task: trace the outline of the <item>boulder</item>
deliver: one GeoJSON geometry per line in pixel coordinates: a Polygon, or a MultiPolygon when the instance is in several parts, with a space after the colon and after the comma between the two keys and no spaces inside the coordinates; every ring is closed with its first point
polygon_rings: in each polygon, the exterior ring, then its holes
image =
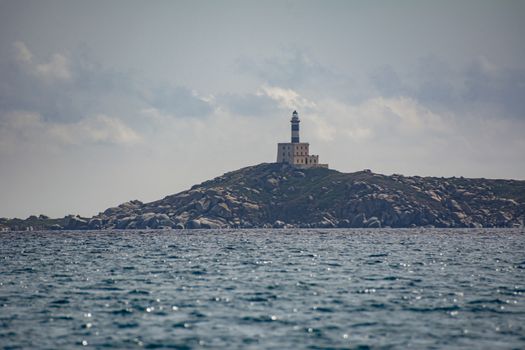
{"type": "Polygon", "coordinates": [[[335,228],[336,226],[332,221],[325,219],[324,220],[316,224],[316,227],[323,228],[335,228]]]}
{"type": "Polygon", "coordinates": [[[102,227],[102,220],[99,218],[92,218],[88,223],[88,228],[93,230],[94,229],[101,229],[102,227]]]}
{"type": "Polygon", "coordinates": [[[195,209],[200,212],[205,212],[210,208],[211,202],[212,201],[205,197],[203,198],[202,198],[196,202],[195,203],[195,209]]]}
{"type": "Polygon", "coordinates": [[[279,181],[277,179],[273,178],[268,178],[265,183],[264,185],[266,189],[271,190],[279,186],[279,181]]]}
{"type": "Polygon", "coordinates": [[[352,218],[352,220],[350,224],[351,227],[356,228],[364,227],[364,225],[366,221],[366,216],[364,213],[360,213],[358,214],[352,218]]]}
{"type": "Polygon", "coordinates": [[[285,224],[286,226],[285,222],[278,220],[276,220],[273,225],[272,227],[275,228],[284,228],[285,224]]]}
{"type": "Polygon", "coordinates": [[[174,224],[171,220],[168,215],[164,214],[157,214],[155,217],[156,221],[157,219],[158,226],[170,227],[174,224]]]}
{"type": "Polygon", "coordinates": [[[199,220],[195,219],[194,220],[190,220],[187,224],[187,228],[190,229],[199,229],[201,228],[201,224],[199,220]]]}
{"type": "Polygon", "coordinates": [[[340,228],[349,228],[351,226],[351,222],[347,219],[342,219],[344,220],[339,221],[337,226],[340,228]]]}
{"type": "Polygon", "coordinates": [[[218,217],[224,218],[229,219],[227,218],[232,218],[232,213],[230,209],[226,203],[222,202],[223,203],[219,203],[213,207],[210,211],[210,213],[218,217]]]}
{"type": "Polygon", "coordinates": [[[355,192],[366,192],[371,190],[371,185],[370,187],[367,183],[360,181],[356,181],[349,187],[350,191],[355,192]]]}
{"type": "Polygon", "coordinates": [[[221,221],[203,217],[204,218],[200,218],[199,220],[201,227],[201,228],[208,229],[219,229],[224,227],[227,225],[222,222],[221,221]]]}
{"type": "Polygon", "coordinates": [[[243,228],[252,228],[255,226],[249,221],[242,221],[240,227],[243,228]]]}
{"type": "Polygon", "coordinates": [[[116,229],[124,229],[128,228],[129,223],[135,219],[135,217],[125,217],[121,219],[118,219],[115,226],[116,229]]]}
{"type": "Polygon", "coordinates": [[[243,202],[242,205],[243,208],[248,211],[256,211],[260,209],[259,205],[253,203],[247,202],[243,202]]]}
{"type": "Polygon", "coordinates": [[[381,228],[381,221],[376,217],[372,217],[367,220],[366,225],[369,228],[381,228]]]}
{"type": "Polygon", "coordinates": [[[104,215],[110,217],[108,216],[113,216],[117,214],[121,209],[117,207],[113,207],[106,209],[103,213],[104,215]]]}
{"type": "Polygon", "coordinates": [[[133,200],[120,204],[118,207],[118,208],[130,210],[140,207],[143,203],[137,200],[133,200]]]}
{"type": "Polygon", "coordinates": [[[140,227],[137,227],[137,222],[135,221],[130,221],[125,228],[128,229],[136,229],[140,227]]]}
{"type": "Polygon", "coordinates": [[[456,200],[452,199],[447,199],[446,204],[449,209],[454,212],[463,212],[463,210],[456,200]]]}
{"type": "Polygon", "coordinates": [[[88,222],[85,220],[77,216],[72,216],[67,219],[66,223],[65,228],[71,230],[77,230],[88,229],[88,222]]]}

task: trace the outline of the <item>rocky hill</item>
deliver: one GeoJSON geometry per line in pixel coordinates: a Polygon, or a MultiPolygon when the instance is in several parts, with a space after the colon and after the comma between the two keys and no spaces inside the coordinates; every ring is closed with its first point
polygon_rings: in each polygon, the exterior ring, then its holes
{"type": "Polygon", "coordinates": [[[243,168],[194,186],[190,189],[150,203],[131,201],[106,210],[91,218],[68,216],[62,219],[51,219],[44,216],[33,216],[25,220],[13,219],[0,219],[0,227],[15,229],[94,229],[191,228],[195,228],[316,227],[327,228],[340,227],[522,227],[525,219],[525,181],[457,178],[444,178],[394,175],[388,176],[373,173],[367,170],[353,173],[342,173],[334,170],[318,168],[301,170],[283,164],[271,163],[243,168]]]}

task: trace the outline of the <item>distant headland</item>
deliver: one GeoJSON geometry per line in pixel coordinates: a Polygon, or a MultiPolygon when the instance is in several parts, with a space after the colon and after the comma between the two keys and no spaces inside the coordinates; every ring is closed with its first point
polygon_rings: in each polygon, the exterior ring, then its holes
{"type": "Polygon", "coordinates": [[[291,143],[278,143],[277,163],[265,163],[236,170],[194,186],[190,189],[150,203],[144,203],[134,200],[106,210],[90,218],[71,215],[56,220],[43,215],[30,217],[26,219],[0,219],[0,230],[89,230],[112,229],[202,229],[239,228],[369,228],[390,227],[394,228],[417,227],[465,228],[498,227],[523,227],[525,219],[525,181],[457,178],[446,178],[375,174],[368,170],[351,173],[342,173],[328,168],[327,164],[319,164],[319,156],[309,154],[309,143],[300,143],[298,113],[294,110],[291,121],[291,143]]]}

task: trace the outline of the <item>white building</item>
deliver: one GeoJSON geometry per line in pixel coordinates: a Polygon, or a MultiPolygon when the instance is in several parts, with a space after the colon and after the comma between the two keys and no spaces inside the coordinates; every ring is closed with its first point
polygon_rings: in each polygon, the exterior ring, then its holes
{"type": "Polygon", "coordinates": [[[323,167],[327,168],[329,164],[319,164],[319,155],[309,155],[309,143],[300,142],[299,127],[300,120],[297,112],[295,110],[292,115],[291,124],[291,143],[278,143],[277,163],[287,163],[300,168],[323,167]]]}

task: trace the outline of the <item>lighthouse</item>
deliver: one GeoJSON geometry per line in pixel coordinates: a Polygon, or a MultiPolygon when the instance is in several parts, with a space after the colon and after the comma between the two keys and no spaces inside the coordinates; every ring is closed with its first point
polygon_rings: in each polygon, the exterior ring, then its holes
{"type": "Polygon", "coordinates": [[[298,112],[294,110],[290,121],[291,125],[291,143],[278,143],[277,162],[280,163],[286,163],[298,168],[303,168],[322,167],[327,168],[329,164],[319,164],[319,155],[309,155],[309,143],[301,142],[300,141],[299,127],[300,121],[298,112]]]}
{"type": "Polygon", "coordinates": [[[294,110],[291,121],[291,143],[299,143],[300,141],[299,130],[299,126],[300,120],[297,111],[294,110]]]}

